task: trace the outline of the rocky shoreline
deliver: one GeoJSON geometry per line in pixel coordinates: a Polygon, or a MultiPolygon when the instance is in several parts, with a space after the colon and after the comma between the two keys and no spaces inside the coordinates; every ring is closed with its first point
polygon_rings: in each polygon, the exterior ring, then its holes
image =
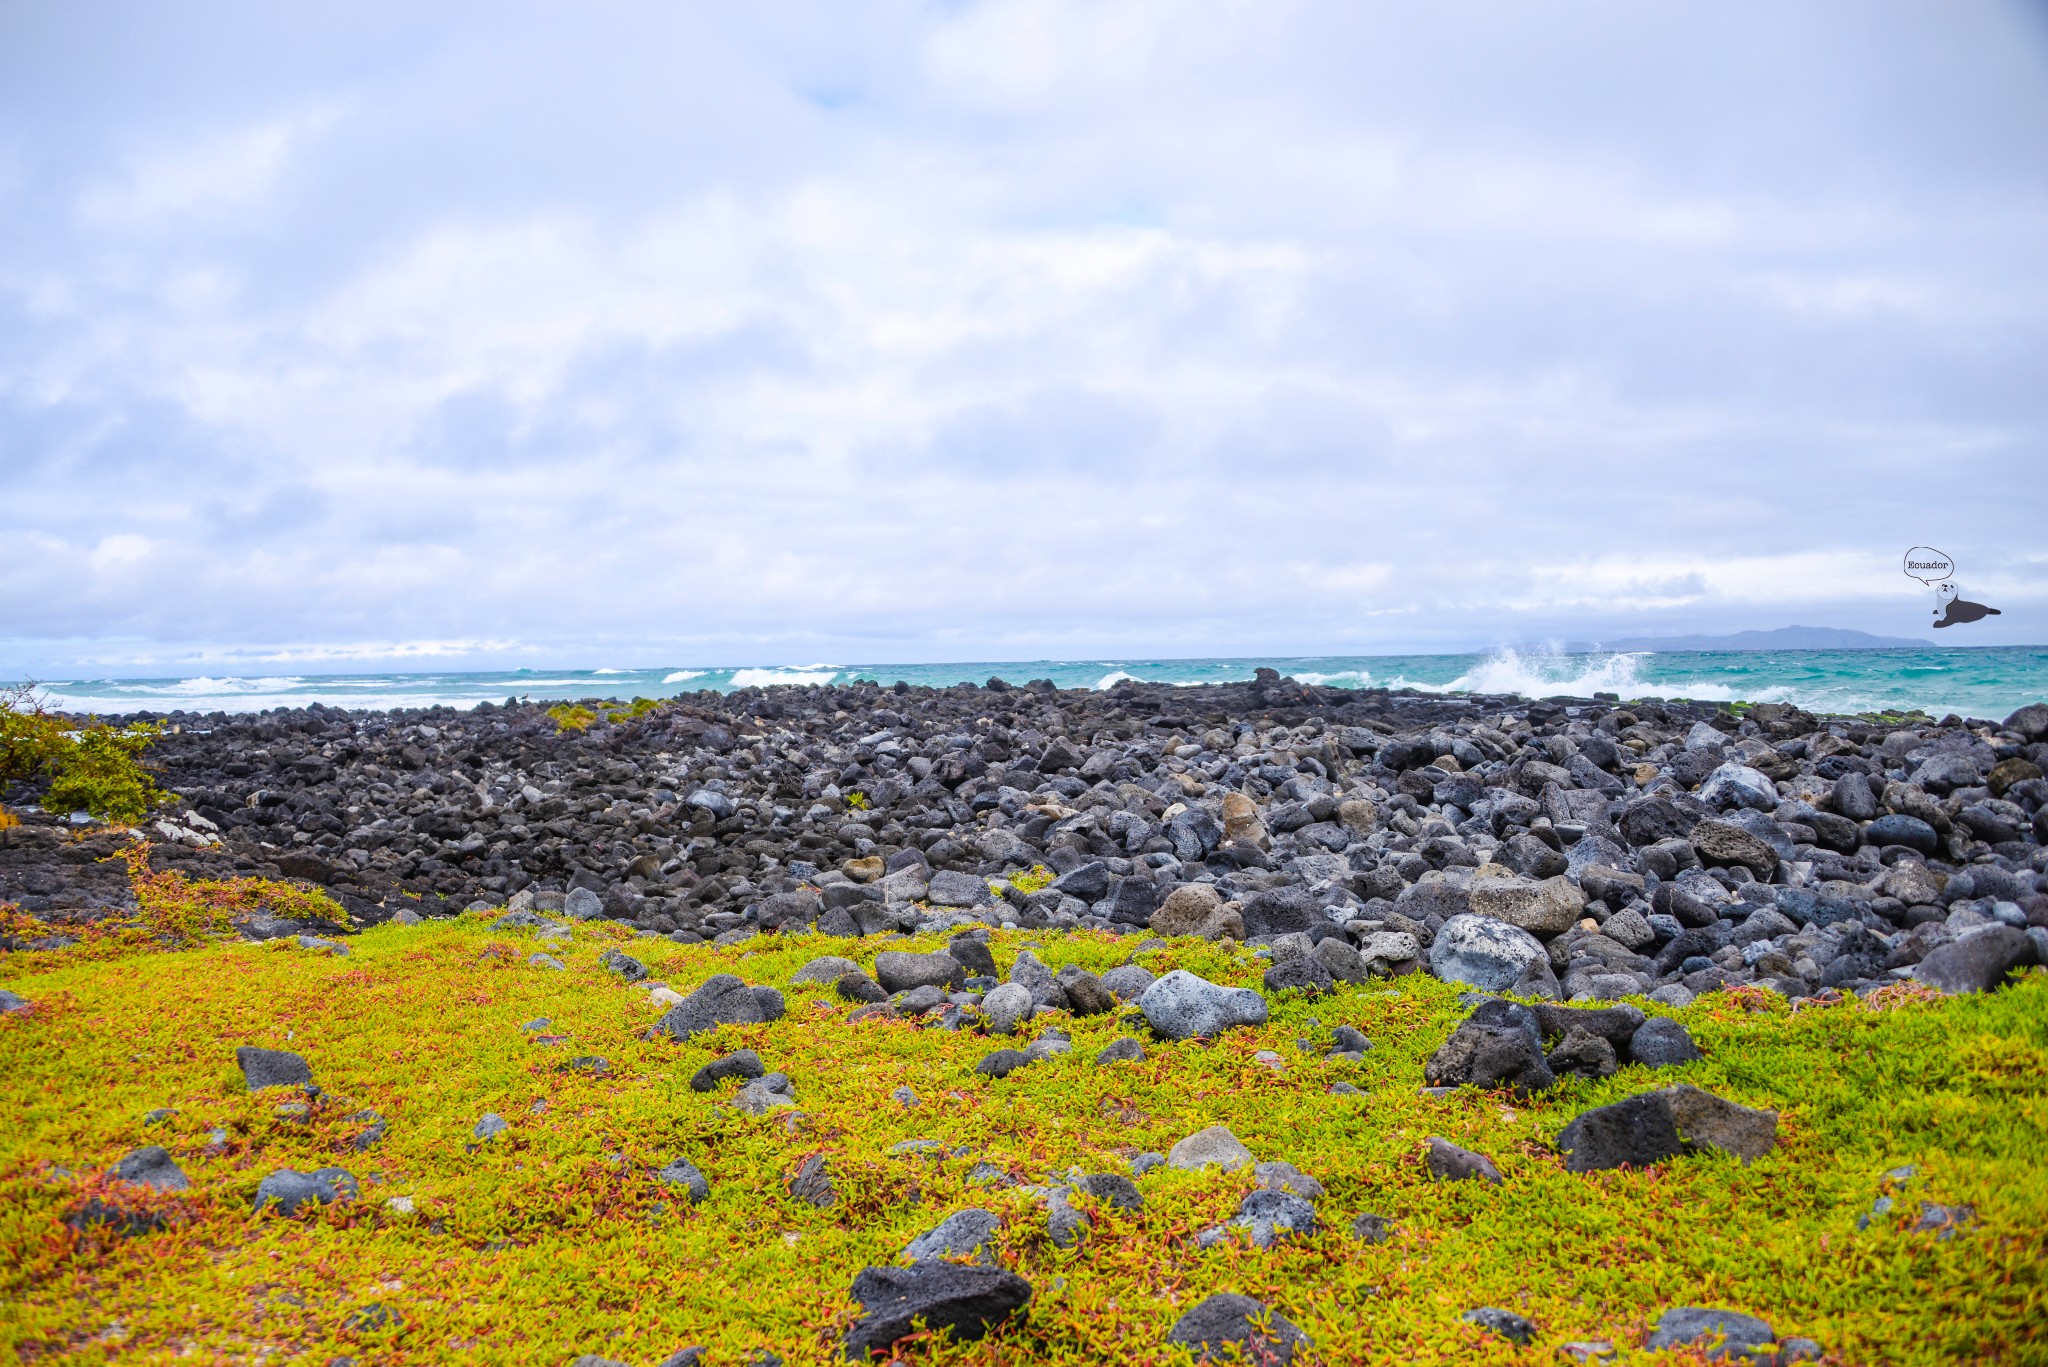
{"type": "MultiPolygon", "coordinates": [[[[614,920],[685,943],[804,933],[879,935],[1003,925],[1236,939],[1267,949],[1270,991],[1423,970],[1480,989],[1586,1003],[1641,996],[1678,1006],[1707,991],[1751,984],[1793,997],[1869,991],[1909,978],[1949,991],[1991,988],[2014,969],[2048,958],[2048,704],[1996,721],[1816,717],[1789,706],[1419,694],[1306,686],[1264,670],[1253,683],[1181,688],[1127,681],[1101,692],[1028,685],[783,687],[685,695],[642,716],[565,731],[537,704],[355,714],[317,706],[250,715],[169,713],[150,760],[175,802],[147,822],[152,865],[206,878],[250,874],[303,880],[329,891],[357,927],[487,905],[614,920]]],[[[68,931],[133,906],[118,851],[133,835],[33,813],[33,789],[3,795],[24,824],[0,835],[0,895],[54,932],[11,948],[55,947],[68,931]]],[[[346,929],[258,913],[238,927],[257,939],[346,929]]]]}

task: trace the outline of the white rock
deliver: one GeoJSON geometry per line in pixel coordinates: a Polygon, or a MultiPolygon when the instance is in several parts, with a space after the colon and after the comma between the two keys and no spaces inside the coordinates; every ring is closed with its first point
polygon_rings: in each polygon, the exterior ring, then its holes
{"type": "Polygon", "coordinates": [[[1186,970],[1176,969],[1159,978],[1140,996],[1138,1004],[1154,1031],[1166,1038],[1178,1040],[1212,1035],[1236,1026],[1264,1024],[1268,1016],[1267,1002],[1259,992],[1243,988],[1226,988],[1210,982],[1186,970]]]}
{"type": "Polygon", "coordinates": [[[1214,1125],[1197,1132],[1174,1144],[1167,1155],[1167,1164],[1175,1169],[1192,1170],[1213,1164],[1230,1171],[1254,1163],[1254,1156],[1225,1125],[1214,1125]]]}

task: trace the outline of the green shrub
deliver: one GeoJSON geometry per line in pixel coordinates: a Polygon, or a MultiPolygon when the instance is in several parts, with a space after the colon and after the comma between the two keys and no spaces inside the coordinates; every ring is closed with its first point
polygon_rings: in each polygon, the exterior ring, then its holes
{"type": "Polygon", "coordinates": [[[596,719],[596,714],[589,709],[580,705],[567,703],[559,703],[548,709],[547,715],[557,724],[558,734],[570,731],[580,731],[591,725],[596,719]]]}
{"type": "Polygon", "coordinates": [[[162,729],[153,723],[117,728],[96,721],[69,736],[70,749],[52,765],[52,781],[43,801],[44,809],[56,812],[86,811],[95,817],[125,825],[136,825],[164,796],[140,764],[140,756],[162,729]]]}
{"type": "Polygon", "coordinates": [[[50,714],[35,693],[33,684],[23,684],[0,692],[0,783],[32,780],[44,773],[53,762],[64,754],[66,728],[62,718],[50,714]]]}
{"type": "Polygon", "coordinates": [[[619,706],[606,711],[606,719],[616,725],[639,719],[657,710],[662,705],[659,701],[642,697],[635,697],[629,704],[619,706]]]}
{"type": "Polygon", "coordinates": [[[91,718],[82,727],[51,711],[29,683],[0,692],[0,781],[28,781],[47,776],[50,785],[41,802],[46,810],[59,813],[83,810],[100,819],[133,825],[164,799],[140,758],[162,729],[153,723],[115,727],[91,718]]]}

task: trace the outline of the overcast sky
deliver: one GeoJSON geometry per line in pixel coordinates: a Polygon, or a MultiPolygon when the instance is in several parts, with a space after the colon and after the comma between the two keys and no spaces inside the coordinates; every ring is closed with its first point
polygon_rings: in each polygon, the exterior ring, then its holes
{"type": "Polygon", "coordinates": [[[116,5],[25,0],[0,6],[0,671],[675,664],[1375,652],[1803,623],[1926,636],[1934,595],[1900,571],[1904,548],[1925,542],[1956,558],[1965,595],[2003,608],[1972,643],[2048,641],[2048,18],[2028,3],[1136,3],[116,5]]]}

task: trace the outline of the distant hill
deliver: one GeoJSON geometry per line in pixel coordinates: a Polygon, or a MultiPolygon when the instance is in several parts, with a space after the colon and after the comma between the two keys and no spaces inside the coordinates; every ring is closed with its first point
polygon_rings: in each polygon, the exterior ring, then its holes
{"type": "Polygon", "coordinates": [[[1599,642],[1601,648],[1617,650],[1682,651],[1710,651],[1900,649],[1931,648],[1935,643],[1926,639],[1886,637],[1848,629],[1794,626],[1767,631],[1747,631],[1726,635],[1700,635],[1626,638],[1599,642]]]}

